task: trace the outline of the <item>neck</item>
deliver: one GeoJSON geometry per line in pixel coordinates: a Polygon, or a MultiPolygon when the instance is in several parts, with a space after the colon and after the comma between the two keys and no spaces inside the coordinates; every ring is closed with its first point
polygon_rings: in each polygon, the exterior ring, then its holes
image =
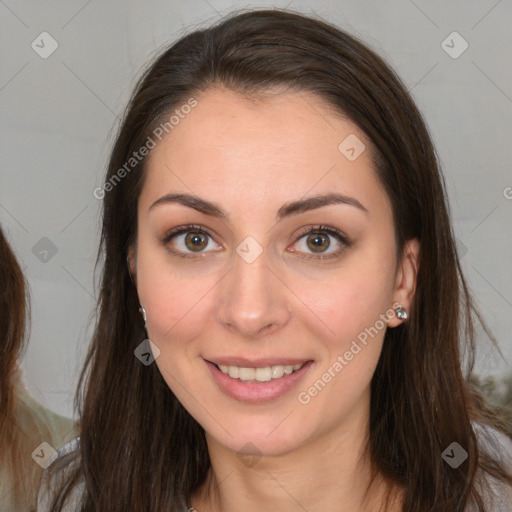
{"type": "MultiPolygon", "coordinates": [[[[279,455],[263,456],[255,462],[248,464],[233,452],[206,435],[211,464],[207,479],[191,497],[189,505],[199,512],[258,512],[262,510],[277,510],[286,512],[313,511],[360,512],[377,511],[382,504],[387,486],[383,479],[378,475],[370,487],[370,459],[366,447],[369,433],[368,415],[361,415],[359,410],[342,425],[331,431],[321,435],[293,451],[279,455]]],[[[369,410],[369,402],[364,405],[369,410]]]]}

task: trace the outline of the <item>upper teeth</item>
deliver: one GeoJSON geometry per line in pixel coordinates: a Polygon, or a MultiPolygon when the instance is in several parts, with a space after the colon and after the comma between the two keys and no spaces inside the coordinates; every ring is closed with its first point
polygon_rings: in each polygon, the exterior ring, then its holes
{"type": "Polygon", "coordinates": [[[262,382],[264,382],[280,378],[284,375],[288,375],[302,367],[305,363],[284,366],[280,365],[257,368],[245,368],[233,366],[218,365],[221,371],[233,378],[239,379],[244,381],[255,380],[262,382]]]}

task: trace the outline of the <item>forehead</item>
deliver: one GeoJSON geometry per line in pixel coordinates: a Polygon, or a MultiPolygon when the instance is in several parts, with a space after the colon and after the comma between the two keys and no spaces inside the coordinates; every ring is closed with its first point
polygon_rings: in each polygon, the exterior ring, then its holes
{"type": "Polygon", "coordinates": [[[147,175],[140,201],[146,202],[171,191],[192,192],[224,204],[234,204],[246,198],[252,201],[280,202],[312,194],[336,191],[357,196],[360,202],[386,202],[386,198],[374,171],[370,142],[354,122],[338,113],[318,96],[304,92],[279,92],[250,100],[233,91],[224,89],[212,89],[195,96],[198,104],[188,113],[183,115],[151,152],[148,158],[147,175]]]}

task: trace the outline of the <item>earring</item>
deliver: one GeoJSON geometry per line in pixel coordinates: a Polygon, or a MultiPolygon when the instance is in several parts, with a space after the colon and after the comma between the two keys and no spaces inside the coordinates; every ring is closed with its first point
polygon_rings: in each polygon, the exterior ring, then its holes
{"type": "Polygon", "coordinates": [[[399,319],[406,320],[408,319],[408,314],[406,310],[406,309],[401,306],[397,308],[395,308],[395,311],[396,315],[399,319]]]}
{"type": "Polygon", "coordinates": [[[139,313],[140,311],[141,313],[142,314],[145,325],[146,325],[146,320],[147,318],[145,308],[141,305],[139,309],[139,313]]]}

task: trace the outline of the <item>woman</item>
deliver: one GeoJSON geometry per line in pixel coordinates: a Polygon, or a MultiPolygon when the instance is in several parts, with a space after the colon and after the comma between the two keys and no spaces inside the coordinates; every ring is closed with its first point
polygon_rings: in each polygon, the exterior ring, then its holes
{"type": "Polygon", "coordinates": [[[59,448],[76,435],[72,421],[49,411],[31,397],[24,386],[19,363],[25,344],[26,309],[27,309],[25,280],[19,264],[0,227],[0,330],[0,508],[0,512],[22,512],[35,510],[37,494],[43,470],[49,461],[51,451],[59,448]]]}
{"type": "Polygon", "coordinates": [[[121,511],[210,511],[255,510],[418,511],[507,510],[511,483],[510,447],[499,414],[486,405],[461,372],[460,343],[474,353],[473,304],[457,259],[442,178],[425,123],[402,83],[388,66],[362,43],[327,23],[287,11],[265,10],[234,15],[207,30],[193,32],[168,48],[144,74],[133,95],[112,152],[105,185],[94,194],[104,199],[101,255],[104,263],[98,322],[82,379],[82,434],[61,453],[41,491],[40,510],[121,511]]]}

